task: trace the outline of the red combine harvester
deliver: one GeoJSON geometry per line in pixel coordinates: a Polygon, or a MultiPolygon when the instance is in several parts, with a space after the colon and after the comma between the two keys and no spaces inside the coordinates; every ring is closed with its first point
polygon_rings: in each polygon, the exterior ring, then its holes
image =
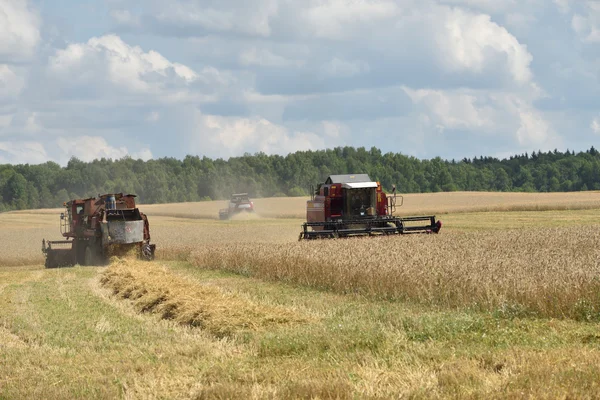
{"type": "Polygon", "coordinates": [[[241,193],[239,194],[232,194],[230,199],[228,203],[228,208],[226,208],[219,210],[219,217],[222,221],[230,218],[236,214],[243,212],[254,212],[254,204],[249,198],[248,193],[241,193]]]}
{"type": "Polygon", "coordinates": [[[424,233],[439,233],[442,223],[433,216],[422,216],[398,217],[393,215],[396,209],[398,197],[402,206],[403,196],[396,196],[394,187],[393,196],[388,196],[383,192],[380,183],[371,181],[367,174],[357,174],[355,175],[331,175],[324,184],[320,184],[307,203],[307,222],[303,224],[299,239],[332,238],[362,235],[424,233]]]}
{"type": "Polygon", "coordinates": [[[62,236],[67,240],[42,242],[42,251],[46,256],[45,267],[51,268],[74,265],[94,265],[104,263],[112,252],[128,253],[133,250],[141,259],[150,260],[154,258],[155,245],[150,243],[150,233],[148,219],[136,206],[135,195],[126,195],[120,194],[105,194],[97,198],[78,199],[72,200],[64,204],[66,208],[65,212],[61,214],[60,227],[62,236]]]}

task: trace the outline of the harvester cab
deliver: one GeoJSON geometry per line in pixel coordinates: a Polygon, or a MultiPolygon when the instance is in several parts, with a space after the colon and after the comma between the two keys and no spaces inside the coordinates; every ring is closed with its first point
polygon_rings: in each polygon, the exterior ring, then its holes
{"type": "Polygon", "coordinates": [[[438,233],[441,228],[441,221],[436,221],[435,216],[395,217],[396,208],[403,205],[403,197],[396,194],[396,189],[394,185],[391,197],[386,195],[383,191],[379,182],[372,181],[367,174],[356,174],[354,175],[331,175],[324,183],[319,184],[307,204],[307,221],[303,224],[300,239],[333,238],[360,235],[379,235],[417,233],[438,233]]]}
{"type": "Polygon", "coordinates": [[[149,260],[154,258],[155,245],[150,243],[150,233],[148,219],[136,206],[135,195],[124,195],[120,193],[103,195],[98,198],[74,199],[64,204],[65,210],[60,216],[60,231],[65,240],[42,242],[42,250],[46,257],[46,267],[50,268],[77,264],[84,265],[94,265],[104,263],[111,254],[136,253],[140,258],[149,260]]]}

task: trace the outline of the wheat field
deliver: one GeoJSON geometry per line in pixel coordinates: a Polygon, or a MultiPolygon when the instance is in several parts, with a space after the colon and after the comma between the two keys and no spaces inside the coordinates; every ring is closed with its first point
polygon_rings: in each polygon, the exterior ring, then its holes
{"type": "MultiPolygon", "coordinates": [[[[226,201],[217,201],[190,203],[140,205],[141,210],[149,216],[153,241],[157,243],[159,252],[171,253],[182,247],[192,247],[217,242],[225,244],[242,242],[283,243],[294,241],[298,236],[301,224],[305,217],[306,198],[268,198],[254,199],[256,214],[241,214],[228,221],[218,221],[218,209],[228,206],[226,201]]],[[[596,209],[600,209],[600,192],[589,192],[575,193],[512,193],[460,192],[404,195],[404,205],[398,208],[397,215],[437,214],[445,223],[444,230],[477,230],[493,228],[521,228],[557,225],[562,221],[566,224],[588,224],[587,218],[593,218],[596,209]],[[528,213],[528,211],[547,211],[547,213],[528,213]]],[[[0,213],[0,240],[4,245],[0,250],[0,265],[24,265],[42,261],[41,240],[60,240],[59,216],[63,209],[40,209],[0,213]]]]}
{"type": "MultiPolygon", "coordinates": [[[[191,203],[140,206],[150,219],[152,240],[157,244],[157,256],[164,260],[185,260],[201,268],[218,269],[271,280],[279,280],[346,293],[357,293],[383,299],[408,300],[423,304],[450,307],[473,307],[490,311],[508,309],[548,317],[588,319],[600,319],[600,299],[595,295],[599,288],[599,252],[594,244],[600,239],[597,226],[589,223],[596,218],[599,192],[551,194],[491,193],[425,194],[406,196],[404,210],[411,214],[419,214],[429,210],[440,210],[444,225],[441,234],[378,238],[353,238],[329,241],[297,242],[302,219],[289,217],[301,213],[305,199],[290,198],[256,199],[257,214],[241,214],[226,222],[213,218],[218,211],[219,202],[191,203]]],[[[34,210],[0,214],[0,239],[5,245],[0,251],[0,264],[8,266],[42,263],[41,239],[59,239],[58,218],[59,210],[34,210]]]]}
{"type": "Polygon", "coordinates": [[[453,309],[464,307],[523,316],[527,315],[584,320],[600,320],[600,249],[596,246],[600,241],[600,232],[597,226],[570,227],[472,232],[454,232],[436,235],[412,235],[404,237],[359,238],[297,242],[277,245],[254,243],[231,244],[225,247],[217,244],[192,250],[188,258],[198,267],[219,269],[269,280],[289,282],[344,293],[353,293],[380,299],[409,301],[429,306],[453,309]]]}
{"type": "Polygon", "coordinates": [[[556,194],[480,193],[406,194],[400,215],[436,214],[445,224],[440,234],[298,241],[306,198],[255,199],[257,213],[219,222],[217,215],[224,202],[140,205],[150,220],[152,241],[157,244],[157,260],[150,262],[114,258],[108,267],[80,267],[44,270],[40,240],[60,240],[58,209],[0,213],[0,360],[0,398],[207,398],[304,399],[373,398],[593,398],[599,389],[600,267],[599,192],[556,194]]]}
{"type": "MultiPolygon", "coordinates": [[[[406,215],[422,213],[447,213],[489,211],[524,211],[596,209],[600,208],[600,192],[594,191],[586,192],[546,193],[476,192],[460,192],[417,194],[403,194],[404,205],[397,210],[399,215],[406,215]]],[[[148,215],[187,218],[210,219],[217,219],[219,208],[227,208],[227,201],[208,201],[210,202],[144,205],[143,209],[148,215]]],[[[292,197],[288,198],[275,198],[253,199],[258,216],[265,218],[278,218],[301,219],[305,218],[307,197],[292,197]]]]}

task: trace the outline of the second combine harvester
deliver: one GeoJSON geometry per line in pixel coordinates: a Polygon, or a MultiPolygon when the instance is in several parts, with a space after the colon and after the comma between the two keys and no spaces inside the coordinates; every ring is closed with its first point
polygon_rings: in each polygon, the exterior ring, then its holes
{"type": "Polygon", "coordinates": [[[392,196],[388,196],[383,192],[380,184],[371,180],[367,174],[357,174],[353,175],[332,175],[313,192],[311,199],[307,203],[307,222],[303,224],[300,239],[333,238],[360,235],[424,233],[438,233],[442,225],[441,221],[436,221],[435,216],[414,216],[406,217],[394,216],[398,197],[401,203],[397,206],[402,206],[402,197],[396,195],[394,186],[392,196]]]}
{"type": "Polygon", "coordinates": [[[60,227],[61,233],[65,240],[42,242],[42,250],[46,257],[46,267],[51,268],[74,265],[93,265],[104,264],[111,254],[116,254],[132,252],[145,260],[154,259],[155,245],[150,243],[150,232],[148,218],[137,208],[134,194],[124,195],[120,193],[103,195],[98,198],[74,199],[64,204],[65,212],[61,214],[60,227]]]}

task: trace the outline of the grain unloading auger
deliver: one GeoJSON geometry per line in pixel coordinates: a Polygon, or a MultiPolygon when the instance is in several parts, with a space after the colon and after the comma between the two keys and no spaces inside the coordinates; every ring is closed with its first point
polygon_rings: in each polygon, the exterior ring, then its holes
{"type": "Polygon", "coordinates": [[[416,216],[404,217],[394,216],[397,206],[402,206],[403,198],[395,194],[395,188],[392,196],[388,196],[383,192],[380,183],[371,181],[367,174],[358,174],[354,175],[332,175],[312,193],[311,199],[307,203],[307,222],[303,223],[299,239],[334,238],[361,235],[380,235],[422,233],[439,233],[442,223],[433,216],[416,216]]]}

